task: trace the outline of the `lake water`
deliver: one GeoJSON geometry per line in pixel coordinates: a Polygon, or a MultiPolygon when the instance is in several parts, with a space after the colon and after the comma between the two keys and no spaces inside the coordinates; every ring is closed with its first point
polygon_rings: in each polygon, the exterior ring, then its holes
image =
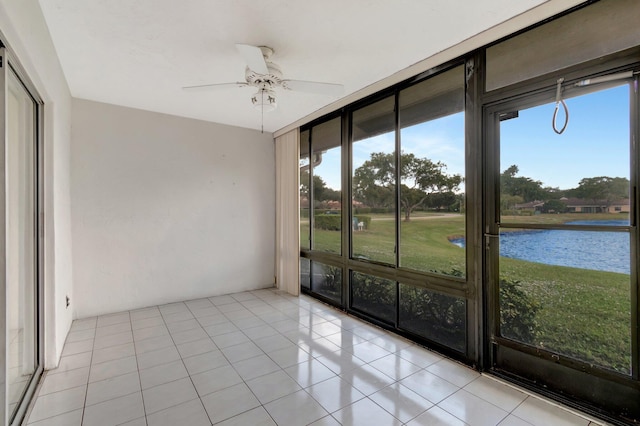
{"type": "MultiPolygon", "coordinates": [[[[505,257],[552,265],[565,266],[630,274],[630,243],[629,234],[625,232],[604,232],[582,231],[552,230],[532,230],[526,231],[505,232],[500,235],[500,255],[505,257]]],[[[629,225],[628,220],[613,220],[611,221],[575,221],[568,224],[586,225],[625,226],[629,225]]],[[[465,244],[464,239],[458,239],[450,241],[462,248],[465,244]]]]}

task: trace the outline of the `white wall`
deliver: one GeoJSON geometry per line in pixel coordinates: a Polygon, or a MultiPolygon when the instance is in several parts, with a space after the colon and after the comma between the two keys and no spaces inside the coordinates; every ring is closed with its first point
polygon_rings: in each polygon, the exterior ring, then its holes
{"type": "Polygon", "coordinates": [[[275,169],[273,135],[250,130],[89,101],[73,99],[71,186],[75,316],[79,318],[176,301],[272,286],[274,281],[275,169]]]}
{"type": "Polygon", "coordinates": [[[44,114],[44,126],[45,198],[44,202],[45,218],[45,242],[44,246],[45,264],[45,331],[45,368],[56,367],[71,321],[71,310],[65,307],[65,295],[72,296],[72,269],[69,190],[70,109],[71,101],[70,93],[37,0],[0,0],[0,27],[4,40],[15,54],[45,103],[44,114]]]}

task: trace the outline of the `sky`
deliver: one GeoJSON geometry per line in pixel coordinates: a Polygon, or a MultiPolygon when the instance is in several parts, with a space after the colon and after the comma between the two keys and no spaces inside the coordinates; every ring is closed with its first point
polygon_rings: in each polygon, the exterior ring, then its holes
{"type": "MultiPolygon", "coordinates": [[[[568,189],[577,187],[580,180],[586,177],[604,176],[629,178],[629,114],[629,85],[624,85],[565,100],[569,110],[569,123],[564,133],[558,136],[551,127],[555,102],[519,111],[519,117],[500,122],[500,173],[513,164],[519,167],[518,176],[525,176],[540,181],[546,186],[568,189]]],[[[435,161],[441,161],[447,165],[446,173],[464,175],[464,116],[462,112],[403,129],[401,135],[401,144],[403,152],[410,152],[421,158],[425,157],[435,161]]],[[[369,158],[372,152],[392,152],[394,148],[393,132],[356,142],[353,147],[353,169],[357,168],[369,158]]],[[[330,188],[340,189],[340,148],[335,148],[324,153],[322,163],[314,169],[314,173],[322,177],[330,188]]],[[[558,118],[558,127],[564,124],[564,114],[561,109],[558,118]]]]}
{"type": "MultiPolygon", "coordinates": [[[[519,167],[519,176],[526,176],[542,182],[544,186],[558,187],[562,189],[576,188],[581,178],[601,176],[629,178],[630,115],[629,108],[629,86],[625,85],[565,100],[569,111],[569,123],[564,133],[557,135],[552,129],[551,125],[555,102],[520,111],[518,118],[501,122],[500,137],[500,163],[501,172],[513,164],[519,167]]],[[[564,114],[559,111],[558,128],[564,123],[564,114]]]]}

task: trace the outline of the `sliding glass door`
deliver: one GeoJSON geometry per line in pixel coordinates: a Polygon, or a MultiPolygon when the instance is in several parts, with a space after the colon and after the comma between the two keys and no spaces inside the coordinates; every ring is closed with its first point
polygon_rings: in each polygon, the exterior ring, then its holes
{"type": "Polygon", "coordinates": [[[637,374],[634,352],[634,296],[637,292],[636,247],[635,181],[637,167],[632,125],[637,83],[630,73],[612,74],[605,84],[572,83],[563,88],[564,104],[554,102],[557,90],[522,97],[490,108],[490,168],[487,234],[491,329],[490,335],[492,367],[497,371],[516,375],[556,389],[568,396],[589,400],[596,406],[614,407],[627,415],[639,415],[628,411],[636,397],[628,379],[637,374]]]}
{"type": "Polygon", "coordinates": [[[7,347],[5,371],[6,379],[5,416],[6,422],[19,424],[30,394],[34,387],[36,375],[41,369],[39,338],[39,257],[38,187],[38,104],[7,60],[3,60],[3,84],[4,115],[3,120],[5,129],[3,173],[4,183],[4,238],[5,258],[4,289],[6,308],[5,322],[6,343],[7,347]]]}

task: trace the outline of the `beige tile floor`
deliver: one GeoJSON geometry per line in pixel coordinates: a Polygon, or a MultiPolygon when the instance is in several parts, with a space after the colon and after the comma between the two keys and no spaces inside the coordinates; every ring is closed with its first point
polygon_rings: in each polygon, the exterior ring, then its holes
{"type": "Polygon", "coordinates": [[[483,375],[390,333],[348,316],[309,297],[292,297],[275,290],[267,289],[176,303],[74,321],[66,341],[59,367],[46,373],[27,422],[32,426],[54,425],[169,425],[192,426],[216,424],[223,425],[318,425],[468,425],[590,425],[593,420],[483,375]]]}

